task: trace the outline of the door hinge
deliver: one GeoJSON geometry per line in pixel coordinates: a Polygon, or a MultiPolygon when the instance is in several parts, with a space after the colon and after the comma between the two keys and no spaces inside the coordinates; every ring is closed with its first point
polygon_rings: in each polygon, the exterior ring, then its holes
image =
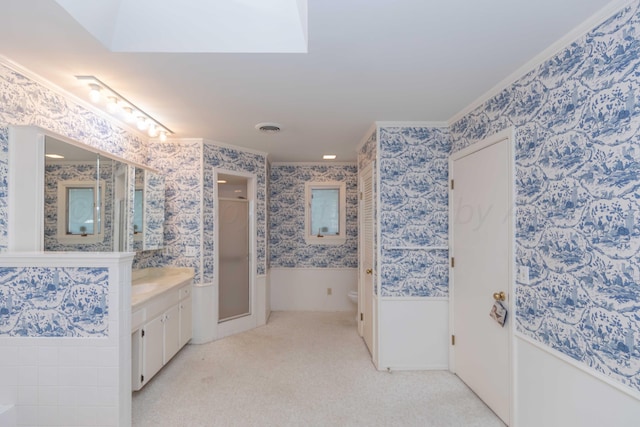
{"type": "Polygon", "coordinates": [[[454,190],[454,180],[452,179],[451,178],[450,185],[451,190],[454,190]]]}
{"type": "Polygon", "coordinates": [[[454,346],[455,346],[455,335],[451,335],[451,345],[454,346]]]}
{"type": "Polygon", "coordinates": [[[360,313],[360,320],[363,321],[363,313],[360,313]]]}
{"type": "Polygon", "coordinates": [[[360,200],[363,200],[363,194],[364,193],[360,192],[360,200]]]}
{"type": "Polygon", "coordinates": [[[144,383],[144,375],[141,375],[140,379],[142,384],[143,381],[144,383]]]}
{"type": "Polygon", "coordinates": [[[455,261],[454,257],[451,257],[451,268],[454,268],[455,266],[455,261]]]}
{"type": "Polygon", "coordinates": [[[145,335],[145,331],[143,328],[141,331],[141,337],[144,337],[145,335]]]}

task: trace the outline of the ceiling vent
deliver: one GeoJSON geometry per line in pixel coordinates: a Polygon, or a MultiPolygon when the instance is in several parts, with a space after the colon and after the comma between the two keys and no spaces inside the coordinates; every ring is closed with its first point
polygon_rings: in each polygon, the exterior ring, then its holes
{"type": "Polygon", "coordinates": [[[261,132],[270,134],[274,134],[280,132],[282,126],[276,123],[260,123],[255,126],[256,130],[257,129],[261,132]]]}

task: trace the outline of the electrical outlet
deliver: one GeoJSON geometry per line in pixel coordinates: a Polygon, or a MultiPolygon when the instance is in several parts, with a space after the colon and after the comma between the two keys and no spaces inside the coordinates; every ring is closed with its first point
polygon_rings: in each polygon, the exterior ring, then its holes
{"type": "Polygon", "coordinates": [[[327,295],[332,295],[332,288],[327,288],[327,295]]]}
{"type": "Polygon", "coordinates": [[[186,246],[184,256],[189,257],[195,257],[197,253],[197,248],[194,246],[186,246]]]}

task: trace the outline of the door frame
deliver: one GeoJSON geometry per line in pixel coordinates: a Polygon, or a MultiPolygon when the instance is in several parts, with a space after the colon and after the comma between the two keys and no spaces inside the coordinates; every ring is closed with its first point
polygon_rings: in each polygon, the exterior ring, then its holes
{"type": "Polygon", "coordinates": [[[216,339],[219,339],[257,327],[257,306],[256,289],[257,273],[256,269],[257,263],[257,226],[256,221],[257,177],[255,174],[219,168],[214,168],[214,193],[215,206],[214,211],[215,217],[214,222],[215,226],[214,251],[214,279],[216,315],[215,321],[217,328],[216,339]],[[247,179],[247,201],[249,205],[249,282],[250,314],[242,317],[225,321],[220,323],[218,306],[219,302],[219,233],[216,232],[219,230],[219,195],[217,182],[219,174],[241,177],[247,179]]]}
{"type": "MultiPolygon", "coordinates": [[[[516,397],[517,383],[516,372],[515,321],[515,256],[516,252],[515,235],[515,215],[516,211],[515,182],[515,127],[510,127],[450,155],[449,160],[449,181],[448,185],[449,191],[449,254],[450,258],[455,257],[454,238],[454,196],[450,181],[455,178],[454,162],[490,146],[507,140],[507,152],[509,161],[508,170],[509,201],[510,208],[507,220],[510,244],[508,250],[509,255],[508,272],[509,282],[507,287],[508,297],[508,318],[507,327],[510,389],[509,394],[509,426],[515,426],[516,414],[516,397]]],[[[454,269],[449,262],[449,332],[451,337],[455,336],[454,324],[455,306],[454,291],[455,287],[454,278],[454,269]]],[[[452,338],[449,342],[449,370],[455,374],[455,347],[452,338]]]]}

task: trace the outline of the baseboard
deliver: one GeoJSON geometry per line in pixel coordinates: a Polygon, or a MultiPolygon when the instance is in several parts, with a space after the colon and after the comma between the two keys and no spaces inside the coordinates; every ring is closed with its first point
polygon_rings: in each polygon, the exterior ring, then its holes
{"type": "Polygon", "coordinates": [[[449,369],[447,364],[443,365],[410,365],[388,366],[384,368],[380,368],[377,370],[386,371],[384,370],[393,371],[425,371],[429,370],[440,371],[446,371],[449,369]]]}

